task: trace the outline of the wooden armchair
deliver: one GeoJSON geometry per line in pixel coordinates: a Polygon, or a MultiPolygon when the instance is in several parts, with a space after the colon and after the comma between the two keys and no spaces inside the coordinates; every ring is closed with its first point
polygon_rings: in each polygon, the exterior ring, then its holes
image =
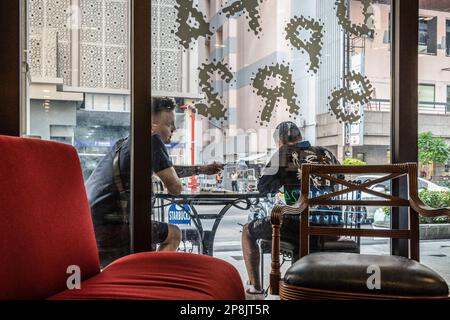
{"type": "Polygon", "coordinates": [[[270,280],[271,294],[279,294],[281,299],[449,299],[449,289],[444,279],[431,269],[419,263],[419,214],[427,217],[450,216],[450,208],[434,209],[424,205],[418,197],[417,164],[412,163],[389,165],[357,166],[302,165],[302,192],[297,207],[278,206],[273,209],[271,219],[273,228],[272,257],[270,280]],[[402,207],[408,207],[409,228],[405,230],[348,229],[344,228],[309,226],[309,208],[318,205],[348,205],[402,207]],[[362,237],[384,237],[408,240],[409,257],[372,255],[352,253],[319,252],[309,254],[309,239],[311,235],[357,236],[362,237]],[[279,246],[280,240],[280,226],[285,214],[300,214],[300,238],[299,259],[287,270],[282,280],[280,280],[279,246]],[[392,180],[406,175],[408,179],[408,198],[403,198],[379,192],[368,188],[381,182],[392,180]],[[310,178],[314,175],[342,185],[342,190],[317,197],[309,197],[310,178]],[[357,183],[335,178],[336,173],[349,174],[385,174],[374,180],[362,183],[357,183]],[[378,197],[374,200],[330,200],[334,197],[357,190],[378,197]],[[371,286],[369,282],[375,279],[375,285],[371,286]],[[378,276],[378,279],[370,278],[372,274],[378,276]]]}

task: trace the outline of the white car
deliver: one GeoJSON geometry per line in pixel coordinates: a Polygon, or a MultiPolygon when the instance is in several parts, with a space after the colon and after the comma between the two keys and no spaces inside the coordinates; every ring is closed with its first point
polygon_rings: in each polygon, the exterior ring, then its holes
{"type": "MultiPolygon", "coordinates": [[[[443,192],[450,191],[450,189],[446,187],[440,186],[432,182],[422,178],[418,178],[418,191],[425,189],[436,192],[443,192]]],[[[367,219],[374,221],[378,221],[383,219],[380,218],[385,218],[383,209],[379,207],[368,206],[366,207],[367,215],[367,219]]],[[[391,187],[390,180],[388,180],[368,187],[371,189],[378,192],[390,194],[391,192],[391,187]]],[[[383,175],[362,175],[364,176],[359,176],[352,180],[361,184],[381,177],[383,175]]],[[[361,194],[361,199],[372,200],[382,200],[380,197],[370,194],[363,192],[361,194]]]]}
{"type": "MultiPolygon", "coordinates": [[[[442,191],[440,192],[450,191],[450,189],[447,187],[440,186],[428,180],[419,177],[418,180],[418,190],[420,191],[424,189],[426,189],[430,191],[442,191]]],[[[362,176],[358,176],[353,180],[360,181],[360,183],[364,183],[381,177],[381,175],[364,175],[362,176]]],[[[371,189],[380,188],[378,189],[382,189],[384,188],[386,192],[390,193],[390,181],[388,180],[376,185],[370,187],[371,189]]]]}
{"type": "Polygon", "coordinates": [[[430,191],[438,191],[443,192],[450,191],[450,189],[447,187],[439,186],[432,182],[422,178],[418,178],[418,183],[419,191],[423,190],[421,189],[426,189],[430,191]]]}

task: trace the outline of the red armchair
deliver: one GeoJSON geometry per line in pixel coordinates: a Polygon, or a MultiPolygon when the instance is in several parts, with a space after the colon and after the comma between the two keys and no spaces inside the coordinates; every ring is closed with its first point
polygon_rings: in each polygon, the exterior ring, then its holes
{"type": "Polygon", "coordinates": [[[0,136],[0,250],[2,258],[0,265],[0,299],[184,299],[201,300],[205,299],[236,300],[245,298],[244,290],[240,276],[235,268],[227,262],[208,256],[185,253],[165,252],[153,252],[134,254],[118,259],[100,272],[98,253],[89,206],[86,196],[79,160],[74,148],[65,144],[31,139],[0,136]],[[81,289],[68,290],[66,283],[71,274],[66,271],[71,265],[79,266],[81,273],[81,289]]]}

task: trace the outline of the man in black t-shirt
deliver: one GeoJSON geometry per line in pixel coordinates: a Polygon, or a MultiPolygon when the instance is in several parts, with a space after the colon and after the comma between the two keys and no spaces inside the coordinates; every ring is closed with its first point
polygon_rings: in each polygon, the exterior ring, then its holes
{"type": "MultiPolygon", "coordinates": [[[[312,147],[308,141],[301,141],[302,137],[299,129],[295,123],[288,121],[279,124],[276,129],[274,138],[280,147],[265,167],[258,182],[258,191],[263,194],[275,194],[283,188],[286,205],[292,205],[296,203],[300,195],[301,175],[301,165],[305,163],[338,165],[338,161],[332,153],[323,147],[312,147]]],[[[262,293],[259,274],[260,254],[257,240],[262,239],[272,241],[272,227],[269,216],[262,219],[255,219],[244,226],[242,236],[243,255],[249,278],[249,286],[247,293],[262,293]]],[[[299,231],[299,215],[285,215],[283,219],[280,232],[281,240],[288,242],[298,247],[299,231]]],[[[319,208],[324,212],[310,215],[312,224],[341,224],[339,208],[319,208]]],[[[312,177],[310,184],[310,192],[328,193],[333,191],[334,186],[330,184],[330,181],[319,177],[312,177]]],[[[312,239],[311,243],[318,239],[312,239]]]]}
{"type": "MultiPolygon", "coordinates": [[[[111,150],[102,160],[86,182],[86,188],[92,214],[102,265],[105,265],[119,257],[128,254],[130,245],[129,228],[128,224],[130,187],[130,151],[131,145],[129,137],[118,141],[111,150]]],[[[215,163],[203,166],[173,166],[165,144],[169,144],[175,128],[175,115],[174,111],[175,105],[173,99],[163,98],[154,98],[151,105],[152,125],[151,129],[152,135],[151,147],[152,175],[156,173],[171,195],[179,195],[182,190],[182,184],[179,178],[202,174],[215,174],[223,168],[222,164],[215,163]]],[[[158,251],[173,251],[177,249],[181,240],[181,231],[177,226],[152,220],[152,243],[159,244],[158,251]]]]}

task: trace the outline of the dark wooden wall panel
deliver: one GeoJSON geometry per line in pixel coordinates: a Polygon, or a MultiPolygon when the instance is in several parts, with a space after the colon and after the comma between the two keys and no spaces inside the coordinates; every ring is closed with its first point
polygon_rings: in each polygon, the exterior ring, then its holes
{"type": "Polygon", "coordinates": [[[12,0],[10,1],[0,1],[0,59],[1,63],[0,78],[0,135],[6,135],[19,136],[20,132],[20,101],[21,97],[20,84],[20,0],[12,0]]]}
{"type": "MultiPolygon", "coordinates": [[[[392,59],[391,63],[392,69],[392,121],[391,144],[392,163],[417,162],[418,158],[418,39],[418,6],[419,0],[393,0],[392,7],[394,28],[392,28],[392,59]]],[[[399,229],[406,229],[408,225],[408,215],[407,208],[394,208],[391,220],[392,228],[399,229]]],[[[392,240],[391,252],[397,255],[408,256],[408,247],[405,240],[392,240]]],[[[393,181],[392,191],[394,195],[407,196],[408,189],[406,178],[402,178],[398,181],[393,181]]]]}
{"type": "Polygon", "coordinates": [[[131,192],[131,232],[132,248],[133,252],[151,251],[151,231],[150,224],[151,202],[151,154],[150,145],[151,137],[150,122],[151,112],[150,108],[151,94],[151,32],[150,28],[151,24],[151,1],[147,0],[132,0],[133,9],[132,46],[132,137],[131,192]]]}

